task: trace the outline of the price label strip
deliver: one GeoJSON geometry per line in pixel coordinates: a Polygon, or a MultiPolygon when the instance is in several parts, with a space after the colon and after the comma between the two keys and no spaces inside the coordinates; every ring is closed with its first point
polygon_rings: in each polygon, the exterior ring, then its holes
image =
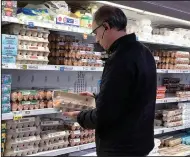
{"type": "Polygon", "coordinates": [[[14,121],[18,121],[18,120],[22,119],[23,115],[22,117],[22,112],[13,112],[13,119],[14,121]]]}

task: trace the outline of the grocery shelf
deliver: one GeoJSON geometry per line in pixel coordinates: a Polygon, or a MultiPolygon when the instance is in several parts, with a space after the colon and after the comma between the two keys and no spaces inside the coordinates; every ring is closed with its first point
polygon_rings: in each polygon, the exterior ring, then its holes
{"type": "MultiPolygon", "coordinates": [[[[22,117],[28,116],[41,115],[48,114],[59,113],[59,111],[55,109],[51,108],[47,108],[45,109],[40,109],[30,110],[16,111],[8,113],[3,113],[2,116],[2,120],[7,120],[14,119],[12,118],[16,115],[22,115],[22,117]]],[[[170,98],[158,99],[156,100],[156,104],[166,103],[179,102],[190,101],[190,98],[184,98],[172,97],[170,98]]]]}
{"type": "Polygon", "coordinates": [[[46,28],[50,30],[59,31],[65,31],[72,32],[81,33],[90,34],[91,32],[91,30],[86,28],[76,27],[77,26],[61,25],[53,23],[44,22],[36,21],[31,21],[30,19],[30,21],[19,19],[15,17],[12,17],[2,16],[2,22],[16,23],[20,24],[29,25],[29,23],[36,27],[41,27],[46,28]]]}
{"type": "Polygon", "coordinates": [[[82,66],[73,66],[57,65],[45,65],[29,64],[2,64],[2,69],[9,69],[26,70],[44,70],[61,71],[103,71],[103,67],[98,67],[82,66]]]}
{"type": "Polygon", "coordinates": [[[155,126],[154,133],[154,135],[157,135],[170,132],[181,130],[190,128],[190,126],[181,126],[169,128],[163,127],[155,126]]]}
{"type": "Polygon", "coordinates": [[[14,118],[14,116],[18,115],[22,115],[22,117],[29,116],[34,116],[39,115],[50,114],[57,113],[61,112],[53,108],[45,108],[47,109],[42,109],[28,110],[18,111],[7,113],[3,113],[2,116],[2,120],[9,120],[14,118]]]}
{"type": "MultiPolygon", "coordinates": [[[[103,67],[98,67],[82,66],[74,66],[58,65],[48,65],[32,64],[2,64],[2,69],[9,69],[26,70],[42,70],[59,71],[103,71],[103,67]]],[[[180,70],[164,69],[157,69],[157,73],[190,73],[190,70],[186,69],[188,70],[180,70]]]]}
{"type": "Polygon", "coordinates": [[[188,69],[181,70],[177,69],[179,70],[169,69],[157,69],[157,73],[190,73],[190,70],[188,69]]]}
{"type": "Polygon", "coordinates": [[[170,97],[162,99],[157,99],[156,102],[156,104],[165,103],[179,102],[190,101],[190,98],[188,97],[184,98],[174,97],[170,97]]]}
{"type": "MultiPolygon", "coordinates": [[[[73,26],[63,25],[52,23],[43,22],[37,21],[28,21],[26,20],[24,21],[20,19],[15,18],[17,17],[12,17],[2,16],[2,22],[4,22],[15,23],[28,25],[32,23],[34,25],[32,26],[47,28],[50,30],[59,31],[65,31],[79,33],[90,34],[91,32],[91,30],[89,29],[73,26]]],[[[163,49],[173,49],[180,50],[189,51],[190,49],[189,45],[186,45],[177,43],[173,43],[165,41],[156,41],[153,39],[152,38],[151,42],[149,38],[146,42],[146,40],[138,38],[138,40],[145,44],[156,46],[157,45],[162,46],[163,49]]]]}
{"type": "Polygon", "coordinates": [[[71,147],[70,147],[59,149],[53,150],[42,152],[36,154],[28,155],[29,156],[56,156],[69,153],[83,150],[93,148],[95,148],[95,143],[91,143],[87,144],[77,146],[71,147]]]}

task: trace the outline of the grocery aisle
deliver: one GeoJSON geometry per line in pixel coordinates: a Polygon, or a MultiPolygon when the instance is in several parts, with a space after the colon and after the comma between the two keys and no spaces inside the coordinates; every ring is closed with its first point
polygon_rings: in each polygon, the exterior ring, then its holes
{"type": "MultiPolygon", "coordinates": [[[[83,91],[89,91],[94,93],[98,93],[103,69],[106,59],[110,56],[94,45],[95,39],[91,34],[92,14],[106,1],[93,3],[76,3],[76,7],[72,2],[56,1],[56,6],[51,3],[33,4],[28,4],[27,2],[7,1],[2,2],[2,67],[2,125],[1,129],[2,143],[2,154],[5,156],[58,156],[62,155],[73,156],[96,156],[95,149],[95,130],[85,130],[79,126],[79,124],[67,117],[62,116],[62,112],[66,110],[85,109],[92,108],[96,105],[93,100],[84,106],[84,100],[74,95],[73,105],[60,108],[61,100],[72,99],[65,93],[79,93],[83,91]],[[6,8],[12,9],[12,12],[8,12],[6,8]],[[89,8],[81,11],[81,7],[89,8]],[[89,9],[89,14],[84,12],[89,9]],[[61,8],[59,4],[64,4],[61,8]],[[80,103],[76,100],[80,99],[80,103]]],[[[190,155],[190,56],[190,22],[178,19],[164,17],[154,14],[144,13],[124,6],[120,6],[124,11],[128,18],[127,34],[135,33],[140,41],[150,48],[154,56],[157,67],[157,93],[155,123],[155,147],[149,155],[160,155],[165,156],[174,155],[185,156],[190,155]]]]}

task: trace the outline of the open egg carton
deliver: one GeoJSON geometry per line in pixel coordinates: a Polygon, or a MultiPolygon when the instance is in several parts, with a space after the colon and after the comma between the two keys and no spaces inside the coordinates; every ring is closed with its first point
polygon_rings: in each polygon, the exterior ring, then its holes
{"type": "Polygon", "coordinates": [[[87,109],[91,109],[95,108],[95,99],[93,97],[87,96],[82,96],[78,94],[70,93],[68,93],[64,91],[59,90],[55,90],[54,92],[53,90],[53,106],[56,108],[60,109],[64,112],[69,111],[73,111],[87,109]]]}
{"type": "Polygon", "coordinates": [[[50,33],[46,28],[34,27],[30,27],[25,25],[15,24],[11,24],[4,28],[3,29],[4,33],[18,35],[18,44],[19,42],[18,48],[17,63],[20,64],[47,64],[48,62],[48,56],[50,52],[48,47],[49,41],[48,42],[48,37],[50,33]]]}

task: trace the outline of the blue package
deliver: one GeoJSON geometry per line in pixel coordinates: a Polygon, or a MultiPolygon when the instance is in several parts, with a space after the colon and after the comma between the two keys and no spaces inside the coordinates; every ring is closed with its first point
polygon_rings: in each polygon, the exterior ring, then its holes
{"type": "Polygon", "coordinates": [[[2,45],[13,45],[18,46],[18,37],[16,35],[12,35],[2,34],[2,45]]]}
{"type": "Polygon", "coordinates": [[[7,113],[11,112],[11,105],[9,104],[2,104],[2,113],[7,113]]]}
{"type": "Polygon", "coordinates": [[[5,104],[11,103],[10,102],[10,94],[2,94],[2,102],[0,103],[5,104]]]}
{"type": "Polygon", "coordinates": [[[8,55],[13,56],[17,56],[17,52],[18,46],[17,45],[3,44],[2,45],[2,55],[8,55]]]}
{"type": "Polygon", "coordinates": [[[2,88],[2,94],[10,94],[11,90],[11,85],[4,85],[3,83],[2,88]]]}
{"type": "Polygon", "coordinates": [[[10,56],[2,55],[2,64],[16,64],[16,57],[14,56],[10,56]]]}
{"type": "Polygon", "coordinates": [[[7,74],[2,74],[2,82],[1,80],[2,84],[11,84],[12,83],[12,79],[11,75],[7,74]]]}

